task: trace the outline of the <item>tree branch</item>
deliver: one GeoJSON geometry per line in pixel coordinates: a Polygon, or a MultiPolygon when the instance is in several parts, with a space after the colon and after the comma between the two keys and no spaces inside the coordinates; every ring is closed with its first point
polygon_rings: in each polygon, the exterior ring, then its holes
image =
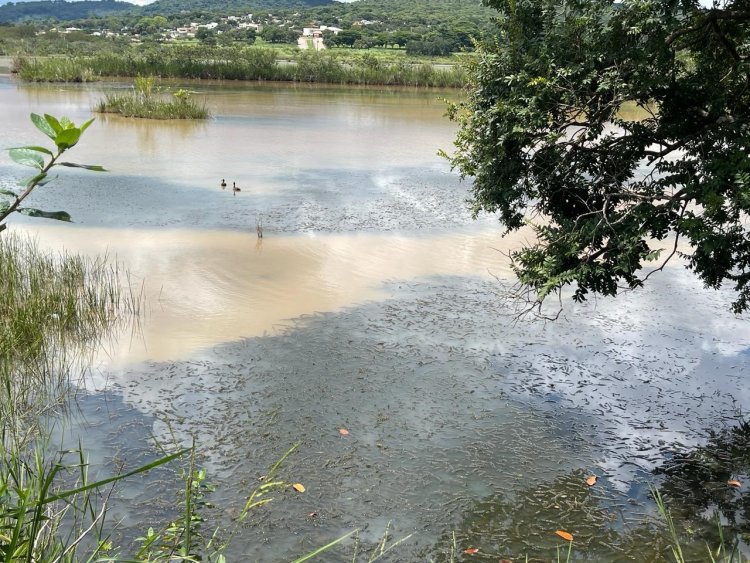
{"type": "Polygon", "coordinates": [[[697,32],[719,20],[725,20],[740,21],[750,19],[750,11],[728,10],[710,10],[703,19],[697,24],[690,27],[677,30],[668,35],[665,40],[665,44],[669,46],[681,36],[697,32]]]}

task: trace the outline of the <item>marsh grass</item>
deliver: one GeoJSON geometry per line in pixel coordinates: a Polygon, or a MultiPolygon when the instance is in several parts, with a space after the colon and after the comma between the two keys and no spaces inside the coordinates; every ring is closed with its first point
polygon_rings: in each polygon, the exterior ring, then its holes
{"type": "Polygon", "coordinates": [[[105,259],[91,260],[68,254],[56,255],[42,251],[31,239],[4,232],[0,242],[0,562],[77,561],[78,546],[84,545],[92,559],[110,548],[103,530],[107,493],[103,488],[114,482],[169,462],[185,452],[178,451],[128,473],[96,481],[89,480],[86,456],[81,446],[67,451],[52,447],[50,422],[64,412],[75,392],[75,385],[85,373],[88,355],[98,348],[102,339],[121,324],[139,317],[143,295],[125,287],[123,274],[117,265],[105,259]]]}
{"type": "Polygon", "coordinates": [[[136,77],[133,91],[123,94],[108,94],[95,106],[94,111],[101,113],[115,113],[128,117],[159,119],[207,119],[210,115],[204,105],[200,105],[193,100],[190,93],[182,88],[170,95],[161,92],[153,76],[146,77],[136,77]]]}
{"type": "MultiPolygon", "coordinates": [[[[217,47],[192,46],[143,51],[130,50],[120,53],[104,53],[92,56],[75,56],[67,58],[52,58],[21,62],[16,65],[20,79],[35,81],[63,81],[67,76],[70,81],[80,81],[89,76],[129,77],[150,76],[169,78],[307,82],[343,84],[430,87],[462,87],[465,83],[465,72],[462,65],[439,68],[429,62],[413,60],[403,57],[387,58],[370,53],[351,53],[338,50],[317,52],[313,51],[296,52],[290,57],[280,61],[281,52],[267,47],[217,47]]],[[[121,101],[114,94],[108,103],[126,105],[134,99],[130,95],[121,101]]]]}
{"type": "Polygon", "coordinates": [[[205,119],[209,117],[209,113],[204,105],[200,105],[191,100],[170,99],[158,97],[146,98],[141,97],[134,93],[125,94],[108,94],[93,108],[96,113],[113,113],[128,117],[169,120],[174,119],[205,119]]]}
{"type": "MultiPolygon", "coordinates": [[[[659,513],[667,527],[671,541],[670,549],[673,560],[677,563],[686,563],[694,560],[693,557],[686,557],[683,548],[683,540],[671,513],[659,491],[652,487],[651,492],[659,513]]],[[[736,538],[731,543],[724,536],[724,529],[717,514],[716,523],[718,530],[719,542],[718,546],[712,549],[707,543],[705,547],[705,560],[714,563],[747,563],[748,559],[743,556],[739,549],[739,542],[736,538]]]]}
{"type": "Polygon", "coordinates": [[[0,561],[5,563],[28,562],[68,562],[102,560],[113,548],[104,527],[108,497],[112,493],[111,484],[152,469],[176,459],[187,452],[180,451],[164,457],[130,472],[95,481],[89,478],[88,463],[81,444],[73,450],[50,455],[48,443],[40,439],[28,449],[7,448],[0,444],[0,561]]]}
{"type": "Polygon", "coordinates": [[[42,251],[30,239],[5,232],[0,239],[0,414],[3,437],[18,443],[27,434],[33,436],[34,421],[61,406],[70,396],[70,388],[85,371],[86,359],[101,344],[101,339],[123,322],[138,319],[143,303],[143,293],[123,286],[124,276],[118,265],[105,259],[90,260],[71,254],[56,255],[42,251]]]}
{"type": "Polygon", "coordinates": [[[80,83],[95,81],[101,79],[88,64],[87,66],[85,59],[78,57],[58,57],[38,58],[16,57],[13,61],[11,71],[24,81],[33,82],[76,82],[80,83]]]}

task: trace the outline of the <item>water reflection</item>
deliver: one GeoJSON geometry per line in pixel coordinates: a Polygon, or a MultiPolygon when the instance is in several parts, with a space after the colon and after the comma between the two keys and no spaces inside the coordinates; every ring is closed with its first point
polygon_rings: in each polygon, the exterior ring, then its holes
{"type": "Polygon", "coordinates": [[[529,475],[526,487],[516,494],[497,494],[476,503],[467,509],[456,529],[446,532],[433,548],[425,550],[423,557],[444,563],[456,560],[452,554],[454,533],[458,554],[470,547],[480,549],[473,559],[480,561],[493,561],[504,560],[538,562],[556,561],[558,553],[562,553],[562,561],[566,560],[569,544],[556,534],[557,529],[573,534],[572,560],[601,561],[661,561],[669,555],[669,537],[663,526],[657,526],[647,506],[630,504],[626,497],[608,488],[604,483],[591,487],[585,484],[585,472],[577,470],[550,481],[542,481],[535,475],[529,475]]]}
{"type": "Polygon", "coordinates": [[[676,519],[694,527],[700,526],[701,537],[709,536],[711,545],[718,545],[719,541],[715,515],[719,513],[728,539],[739,533],[746,539],[750,536],[750,497],[747,493],[750,474],[750,422],[742,418],[738,423],[718,430],[712,428],[708,430],[709,439],[704,445],[684,451],[677,452],[656,470],[656,474],[665,476],[659,488],[676,519]],[[738,482],[739,486],[730,484],[729,480],[738,482]]]}
{"type": "Polygon", "coordinates": [[[120,260],[131,273],[136,292],[144,280],[150,311],[142,321],[142,339],[120,339],[118,349],[109,350],[111,363],[185,358],[210,345],[240,338],[275,332],[291,320],[321,311],[336,311],[350,305],[391,295],[393,290],[384,288],[385,281],[437,275],[464,275],[502,273],[504,265],[493,245],[497,242],[496,232],[441,234],[427,237],[382,234],[294,236],[265,237],[261,243],[257,236],[231,232],[146,230],[120,231],[75,228],[47,223],[32,231],[43,246],[96,255],[107,254],[120,260]]]}
{"type": "MultiPolygon", "coordinates": [[[[748,360],[731,352],[733,344],[746,342],[748,327],[703,297],[690,276],[672,269],[669,283],[652,285],[642,293],[583,307],[573,318],[552,325],[515,325],[496,307],[495,282],[447,276],[416,282],[392,282],[385,287],[393,296],[333,313],[303,317],[283,333],[220,346],[183,362],[149,363],[110,373],[110,381],[129,404],[146,413],[160,412],[183,443],[198,435],[209,472],[221,486],[215,500],[228,510],[217,518],[232,516],[239,501],[232,483],[254,480],[291,445],[301,440],[300,451],[288,463],[288,475],[308,486],[308,494],[285,497],[253,521],[254,531],[272,542],[275,559],[284,560],[359,526],[367,527],[362,539],[375,542],[390,519],[394,524],[394,538],[415,532],[414,540],[399,548],[400,561],[442,552],[453,529],[494,556],[547,556],[557,540],[553,530],[565,527],[599,560],[651,560],[667,549],[648,494],[651,471],[678,452],[699,446],[716,419],[732,419],[748,400],[736,391],[748,360]],[[684,330],[694,316],[703,318],[710,309],[724,329],[684,330]],[[583,476],[595,472],[601,479],[592,490],[583,483],[583,476]],[[694,300],[691,311],[684,310],[680,296],[694,300]],[[679,343],[679,353],[664,347],[666,342],[679,343]],[[343,426],[352,433],[343,439],[336,430],[343,426]],[[658,302],[661,313],[657,320],[652,313],[658,302]],[[307,516],[312,511],[321,515],[312,522],[307,516]]],[[[234,555],[263,558],[264,548],[248,542],[236,545],[234,555]]],[[[152,430],[157,437],[170,435],[165,423],[156,421],[152,430]]],[[[351,560],[351,551],[345,549],[329,561],[351,560]]]]}
{"type": "MultiPolygon", "coordinates": [[[[205,99],[209,111],[216,117],[205,127],[148,120],[127,126],[118,118],[99,119],[87,132],[86,140],[74,149],[80,160],[101,163],[114,172],[170,180],[190,187],[210,187],[223,177],[248,184],[258,175],[268,175],[282,170],[292,174],[299,169],[332,169],[355,171],[365,168],[386,168],[407,164],[429,165],[439,162],[445,170],[448,166],[436,156],[437,149],[451,146],[455,127],[442,117],[445,110],[441,92],[405,89],[382,92],[369,89],[290,87],[253,83],[201,85],[196,97],[205,99]],[[147,152],[138,150],[144,140],[147,152]]],[[[122,83],[107,82],[87,85],[24,85],[19,88],[0,89],[0,105],[9,109],[7,130],[17,142],[36,142],[27,117],[30,112],[63,114],[78,122],[87,119],[98,99],[108,91],[129,86],[122,83]]],[[[0,75],[0,84],[11,80],[0,75]]]]}
{"type": "Polygon", "coordinates": [[[108,135],[113,139],[121,140],[131,138],[135,138],[135,149],[138,153],[158,157],[162,159],[172,159],[175,155],[169,153],[170,147],[178,148],[193,141],[197,142],[198,138],[205,133],[206,123],[199,120],[169,120],[155,125],[153,120],[127,118],[110,114],[97,114],[97,119],[106,129],[108,135]]]}
{"type": "MultiPolygon", "coordinates": [[[[487,271],[502,277],[508,272],[502,254],[526,236],[499,242],[491,222],[472,224],[463,204],[467,190],[435,155],[436,148],[449,146],[454,133],[433,93],[349,91],[230,84],[205,88],[218,117],[199,126],[98,119],[74,159],[108,166],[114,173],[100,176],[65,174],[53,188],[33,195],[40,207],[67,208],[85,228],[53,226],[18,218],[11,227],[35,230],[45,246],[117,256],[146,287],[152,308],[141,339],[127,340],[100,364],[95,389],[109,388],[156,437],[175,435],[186,444],[196,435],[211,476],[221,487],[214,500],[225,509],[215,519],[230,520],[242,503],[242,488],[271,466],[292,443],[303,442],[286,471],[309,488],[305,495],[284,495],[260,514],[234,549],[236,559],[287,559],[321,545],[351,529],[364,526],[363,540],[375,542],[391,519],[396,537],[417,532],[395,559],[406,561],[440,551],[452,529],[474,543],[477,534],[493,557],[546,552],[556,541],[548,528],[566,526],[605,561],[631,552],[646,559],[660,555],[666,543],[643,522],[651,472],[669,459],[664,491],[677,500],[679,468],[706,454],[699,448],[712,438],[705,430],[750,405],[744,378],[750,365],[748,323],[727,313],[729,298],[725,292],[707,292],[680,268],[669,268],[643,291],[568,308],[569,316],[553,324],[517,323],[497,298],[498,283],[487,271]],[[217,187],[222,177],[244,187],[237,197],[217,187]],[[597,472],[601,484],[591,490],[581,483],[587,472],[597,472]],[[255,223],[262,218],[268,235],[259,243],[255,223]],[[336,430],[344,425],[352,433],[345,439],[336,430]]],[[[115,84],[55,91],[51,88],[0,89],[0,103],[12,109],[8,126],[14,142],[38,142],[27,121],[28,111],[66,112],[77,121],[88,117],[90,98],[115,84]]],[[[96,430],[114,444],[122,439],[118,430],[102,423],[96,430]]],[[[0,174],[11,170],[3,153],[0,174]]]]}

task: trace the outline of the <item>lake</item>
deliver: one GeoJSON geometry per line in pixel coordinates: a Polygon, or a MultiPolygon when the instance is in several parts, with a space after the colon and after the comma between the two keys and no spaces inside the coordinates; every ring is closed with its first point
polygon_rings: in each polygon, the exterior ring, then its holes
{"type": "MultiPolygon", "coordinates": [[[[9,229],[32,234],[46,248],[109,256],[129,269],[131,283],[148,301],[138,334],[124,333],[96,359],[79,400],[80,414],[72,419],[68,439],[81,435],[99,474],[114,472],[115,460],[131,468],[155,455],[152,439],[189,445],[194,437],[208,480],[216,486],[209,523],[230,523],[259,479],[294,443],[300,446],[283,464],[280,478],[307,487],[302,495],[288,488],[236,530],[227,553],[231,561],[289,561],[357,528],[361,552],[371,550],[387,530],[393,540],[412,535],[386,555],[385,561],[451,561],[471,546],[480,549],[473,560],[554,558],[559,528],[575,535],[574,550],[596,561],[661,560],[669,546],[649,495],[649,485],[665,490],[676,512],[709,515],[718,500],[677,493],[691,475],[687,453],[710,451],[712,436],[737,428],[750,404],[745,378],[750,364],[750,324],[728,312],[732,293],[705,290],[678,264],[653,277],[645,289],[580,305],[568,300],[558,322],[518,318],[507,298],[512,279],[505,254],[528,238],[528,232],[506,236],[493,216],[472,219],[466,203],[471,190],[436,152],[451,147],[455,127],[444,117],[445,103],[455,92],[266,84],[180,82],[203,100],[214,116],[202,124],[99,117],[70,154],[70,161],[106,166],[107,174],[67,171],[29,198],[29,205],[71,213],[73,225],[15,216],[9,229]],[[584,482],[590,474],[600,478],[592,488],[584,482]]],[[[83,122],[103,92],[129,87],[116,81],[91,85],[22,85],[0,75],[0,107],[4,108],[3,148],[44,141],[28,120],[29,112],[63,115],[83,122]]],[[[124,542],[171,515],[177,484],[169,471],[118,486],[111,518],[124,542]]],[[[0,154],[0,188],[12,187],[25,173],[0,154]]],[[[352,538],[321,558],[326,561],[351,561],[355,545],[352,538]]],[[[747,466],[736,466],[730,476],[745,482],[747,466]]]]}

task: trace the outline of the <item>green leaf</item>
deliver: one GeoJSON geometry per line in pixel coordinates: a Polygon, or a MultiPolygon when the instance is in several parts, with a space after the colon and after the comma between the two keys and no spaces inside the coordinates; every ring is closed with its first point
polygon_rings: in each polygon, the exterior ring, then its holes
{"type": "Polygon", "coordinates": [[[56,136],[56,132],[53,128],[48,122],[45,118],[37,114],[31,113],[31,120],[38,129],[53,140],[54,140],[56,136]]]}
{"type": "Polygon", "coordinates": [[[64,116],[60,118],[59,122],[63,129],[69,129],[74,128],[74,123],[68,118],[64,116]]]}
{"type": "MultiPolygon", "coordinates": [[[[44,117],[46,121],[52,129],[56,135],[60,133],[63,129],[63,128],[59,121],[54,117],[48,114],[45,114],[44,117]]],[[[54,139],[56,138],[52,137],[54,139]]]]}
{"type": "Polygon", "coordinates": [[[56,137],[55,142],[59,149],[64,150],[73,147],[78,141],[80,137],[81,133],[80,129],[75,128],[71,128],[62,130],[56,137]]]}
{"type": "Polygon", "coordinates": [[[26,179],[20,182],[20,185],[25,188],[29,188],[30,186],[35,185],[39,186],[44,185],[49,182],[53,178],[48,178],[46,173],[42,173],[26,179]]]}
{"type": "Polygon", "coordinates": [[[24,146],[20,147],[12,147],[12,149],[25,149],[29,150],[46,154],[50,156],[54,156],[52,152],[46,148],[45,147],[37,146],[24,146]]]}
{"type": "Polygon", "coordinates": [[[96,118],[91,118],[81,125],[80,128],[81,133],[83,133],[95,119],[96,118]]]}
{"type": "Polygon", "coordinates": [[[98,165],[86,165],[68,162],[57,162],[61,166],[78,168],[82,168],[88,170],[102,172],[108,171],[103,167],[98,165]]]}
{"type": "Polygon", "coordinates": [[[37,152],[27,149],[17,148],[15,149],[10,149],[9,154],[12,160],[22,165],[37,168],[41,170],[44,168],[44,159],[37,152]]]}
{"type": "Polygon", "coordinates": [[[14,191],[5,189],[0,189],[0,194],[5,195],[14,196],[12,197],[17,197],[17,195],[14,191]]]}
{"type": "Polygon", "coordinates": [[[321,553],[326,551],[347,538],[359,530],[358,529],[350,532],[346,534],[311,552],[304,556],[294,560],[294,563],[301,563],[308,560],[312,559],[321,553]]]}
{"type": "Polygon", "coordinates": [[[58,220],[67,222],[71,222],[72,218],[67,212],[63,211],[55,211],[51,212],[43,211],[38,209],[30,208],[25,208],[17,210],[22,214],[32,217],[40,217],[58,220]]]}
{"type": "Polygon", "coordinates": [[[187,453],[191,449],[184,449],[177,452],[161,458],[126,473],[103,479],[99,481],[87,484],[74,489],[67,490],[46,498],[42,501],[45,504],[66,498],[84,491],[98,488],[110,483],[122,480],[128,477],[145,472],[156,467],[163,465],[187,453]]]}

